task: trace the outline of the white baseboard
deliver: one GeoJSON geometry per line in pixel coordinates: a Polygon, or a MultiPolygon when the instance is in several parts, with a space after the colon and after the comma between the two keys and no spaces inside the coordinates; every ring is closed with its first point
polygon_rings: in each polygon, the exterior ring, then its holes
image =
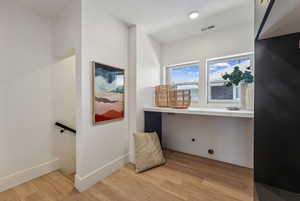
{"type": "Polygon", "coordinates": [[[129,152],[128,154],[121,156],[101,167],[95,170],[83,177],[81,177],[77,175],[75,177],[75,186],[78,191],[82,192],[86,190],[104,178],[110,175],[115,171],[119,169],[129,162],[130,161],[129,156],[129,152]]]}
{"type": "Polygon", "coordinates": [[[33,179],[39,177],[48,173],[56,170],[59,169],[59,159],[54,159],[54,160],[41,164],[31,168],[16,172],[16,173],[9,175],[5,177],[1,177],[0,180],[0,192],[10,189],[20,184],[24,183],[33,179]]]}
{"type": "Polygon", "coordinates": [[[135,164],[135,153],[130,152],[129,155],[129,159],[131,163],[135,164]]]}

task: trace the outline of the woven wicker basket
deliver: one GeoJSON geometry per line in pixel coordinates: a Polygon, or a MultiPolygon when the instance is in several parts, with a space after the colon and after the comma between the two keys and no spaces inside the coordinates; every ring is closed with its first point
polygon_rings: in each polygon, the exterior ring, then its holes
{"type": "Polygon", "coordinates": [[[171,91],[170,92],[170,107],[178,109],[184,109],[188,108],[191,104],[191,90],[179,90],[175,88],[177,87],[173,87],[171,91]]]}
{"type": "Polygon", "coordinates": [[[155,87],[155,103],[157,107],[170,107],[169,93],[170,93],[172,87],[169,85],[160,85],[155,87]]]}

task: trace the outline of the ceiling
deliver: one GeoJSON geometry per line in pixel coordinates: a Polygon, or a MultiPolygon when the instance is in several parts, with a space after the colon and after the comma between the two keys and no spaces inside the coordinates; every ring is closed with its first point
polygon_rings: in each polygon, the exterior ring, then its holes
{"type": "Polygon", "coordinates": [[[121,0],[102,0],[106,10],[120,19],[130,24],[136,24],[142,26],[144,30],[162,43],[166,43],[200,33],[202,28],[207,26],[214,25],[219,28],[243,23],[250,23],[251,19],[250,0],[121,0]],[[200,17],[196,20],[192,21],[188,18],[188,14],[197,9],[200,13],[200,17]]]}
{"type": "Polygon", "coordinates": [[[39,15],[42,16],[49,18],[54,18],[57,14],[61,12],[68,3],[72,1],[73,0],[16,0],[18,1],[23,5],[29,8],[39,15]]]}
{"type": "Polygon", "coordinates": [[[162,43],[171,43],[177,40],[183,39],[201,34],[209,33],[213,31],[217,31],[222,29],[229,28],[236,26],[246,25],[251,26],[250,10],[249,6],[240,6],[238,7],[232,8],[215,14],[210,16],[201,18],[193,21],[189,20],[183,23],[174,25],[175,26],[165,28],[157,31],[151,34],[156,40],[162,43]],[[213,25],[216,28],[203,32],[202,29],[213,25]]]}
{"type": "Polygon", "coordinates": [[[260,35],[259,39],[263,39],[268,38],[284,35],[292,33],[300,32],[300,1],[298,0],[286,0],[282,1],[280,0],[276,0],[273,6],[270,14],[268,18],[260,35]]]}
{"type": "MultiPolygon", "coordinates": [[[[218,29],[243,23],[248,23],[250,20],[250,0],[98,0],[101,2],[103,10],[116,17],[129,25],[139,25],[143,28],[145,32],[151,35],[161,43],[167,43],[197,34],[201,33],[201,29],[206,26],[215,25],[218,29]],[[188,18],[188,13],[197,10],[200,12],[199,18],[193,21],[188,18]]],[[[54,18],[60,12],[61,12],[68,3],[72,2],[72,0],[17,0],[37,13],[48,18],[54,18]]]]}
{"type": "Polygon", "coordinates": [[[195,10],[199,10],[200,14],[200,18],[207,17],[232,8],[247,4],[251,0],[121,0],[102,0],[106,10],[110,12],[121,19],[130,24],[135,24],[142,25],[147,32],[151,33],[155,32],[164,28],[171,27],[177,24],[185,23],[191,21],[187,18],[189,13],[195,10]]]}
{"type": "Polygon", "coordinates": [[[167,43],[169,42],[201,33],[201,29],[206,26],[215,25],[220,28],[227,26],[232,26],[236,24],[247,23],[251,21],[250,0],[121,0],[109,0],[111,1],[102,0],[106,7],[107,11],[129,24],[136,24],[142,26],[145,31],[150,34],[156,39],[162,43],[167,43]],[[192,21],[188,18],[188,14],[197,9],[200,13],[200,17],[196,20],[192,21]]]}

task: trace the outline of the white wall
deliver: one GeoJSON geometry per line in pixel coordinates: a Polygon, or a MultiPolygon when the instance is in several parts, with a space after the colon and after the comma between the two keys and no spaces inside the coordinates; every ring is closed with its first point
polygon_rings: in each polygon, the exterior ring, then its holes
{"type": "MultiPolygon", "coordinates": [[[[253,167],[253,139],[252,131],[253,123],[251,120],[235,118],[211,117],[182,116],[182,115],[169,116],[164,116],[164,143],[166,147],[171,148],[175,150],[212,158],[248,167],[253,167]],[[213,157],[207,154],[208,148],[213,148],[217,151],[213,157]],[[197,138],[196,142],[192,143],[191,138],[197,138]]],[[[247,24],[218,31],[214,31],[191,38],[162,46],[162,67],[167,65],[197,60],[200,60],[201,73],[206,73],[206,59],[253,51],[254,47],[253,30],[251,25],[247,24]]],[[[204,79],[200,81],[201,86],[205,86],[206,82],[204,79]]],[[[201,90],[201,98],[205,96],[205,90],[201,90]]],[[[204,106],[206,103],[204,98],[200,104],[204,106]]]]}
{"type": "Polygon", "coordinates": [[[253,121],[245,118],[215,117],[187,115],[163,115],[163,124],[164,128],[163,137],[163,145],[170,149],[214,159],[246,167],[253,167],[253,121]],[[208,155],[208,149],[215,149],[215,155],[208,155]],[[194,137],[195,142],[191,142],[194,137]]]}
{"type": "MultiPolygon", "coordinates": [[[[51,68],[51,76],[52,98],[53,123],[58,122],[62,123],[72,128],[76,128],[76,92],[75,81],[76,57],[72,56],[61,61],[55,63],[51,68]]],[[[59,158],[59,166],[61,171],[66,174],[74,173],[76,168],[75,169],[76,153],[76,138],[74,134],[68,131],[63,132],[65,133],[60,133],[61,128],[55,127],[54,132],[57,136],[56,140],[57,154],[59,158]]]]}
{"type": "Polygon", "coordinates": [[[104,177],[110,174],[129,160],[129,144],[128,121],[128,89],[127,84],[129,79],[127,74],[128,62],[128,39],[129,31],[127,26],[121,22],[106,14],[102,6],[104,1],[98,0],[87,0],[82,2],[82,63],[80,75],[81,77],[80,87],[81,109],[80,113],[81,125],[77,125],[78,132],[77,141],[77,165],[76,186],[80,191],[84,190],[104,177]],[[125,118],[119,121],[115,121],[94,126],[92,123],[93,114],[92,107],[92,67],[90,62],[92,60],[125,69],[126,74],[125,97],[125,118]]]}
{"type": "Polygon", "coordinates": [[[137,131],[144,131],[144,115],[143,108],[147,105],[154,105],[154,86],[160,85],[160,44],[155,41],[142,31],[140,31],[138,38],[139,45],[138,46],[138,54],[137,54],[139,62],[137,68],[137,98],[138,102],[137,105],[138,109],[137,120],[137,131]]]}
{"type": "Polygon", "coordinates": [[[173,43],[162,45],[162,59],[163,65],[179,63],[183,61],[200,60],[201,62],[201,67],[205,67],[205,60],[208,58],[212,58],[252,51],[254,50],[253,34],[253,30],[252,25],[247,23],[243,25],[231,27],[224,29],[216,31],[210,31],[201,34],[197,36],[178,41],[173,43]]]}
{"type": "Polygon", "coordinates": [[[50,64],[53,62],[51,52],[51,27],[49,21],[35,15],[33,13],[22,7],[15,0],[1,1],[0,6],[0,63],[1,67],[0,82],[0,164],[0,191],[8,188],[39,175],[57,168],[57,157],[55,154],[55,137],[52,132],[51,83],[50,74],[51,76],[50,64]]]}
{"type": "Polygon", "coordinates": [[[137,120],[138,112],[137,102],[138,104],[137,95],[137,71],[138,61],[139,57],[137,56],[138,50],[138,27],[134,26],[129,28],[129,44],[128,49],[129,47],[128,62],[129,66],[128,67],[128,74],[130,78],[128,82],[129,93],[129,97],[128,101],[130,102],[129,107],[129,133],[130,139],[129,143],[130,147],[130,162],[134,162],[135,158],[134,151],[134,139],[133,135],[137,130],[137,120]]]}
{"type": "Polygon", "coordinates": [[[147,105],[154,105],[154,86],[159,85],[160,83],[160,44],[147,35],[139,26],[135,26],[130,28],[129,37],[129,50],[130,48],[129,60],[130,64],[129,69],[130,82],[129,83],[129,93],[130,95],[129,100],[131,104],[129,108],[130,114],[130,128],[129,128],[131,137],[130,146],[130,151],[131,161],[134,162],[134,148],[133,133],[138,132],[144,132],[144,115],[143,108],[147,105]]]}
{"type": "Polygon", "coordinates": [[[77,59],[80,59],[81,33],[81,0],[72,0],[72,2],[65,7],[63,11],[58,14],[52,21],[52,53],[54,57],[59,59],[66,58],[75,54],[78,55],[77,59]]]}

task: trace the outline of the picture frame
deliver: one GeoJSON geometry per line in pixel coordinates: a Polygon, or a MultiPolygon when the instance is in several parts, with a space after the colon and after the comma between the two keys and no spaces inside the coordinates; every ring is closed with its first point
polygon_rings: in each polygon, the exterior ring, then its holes
{"type": "Polygon", "coordinates": [[[92,97],[93,105],[93,124],[95,125],[108,122],[124,119],[125,111],[125,70],[120,68],[104,64],[98,62],[92,61],[93,75],[93,93],[92,97]]]}

